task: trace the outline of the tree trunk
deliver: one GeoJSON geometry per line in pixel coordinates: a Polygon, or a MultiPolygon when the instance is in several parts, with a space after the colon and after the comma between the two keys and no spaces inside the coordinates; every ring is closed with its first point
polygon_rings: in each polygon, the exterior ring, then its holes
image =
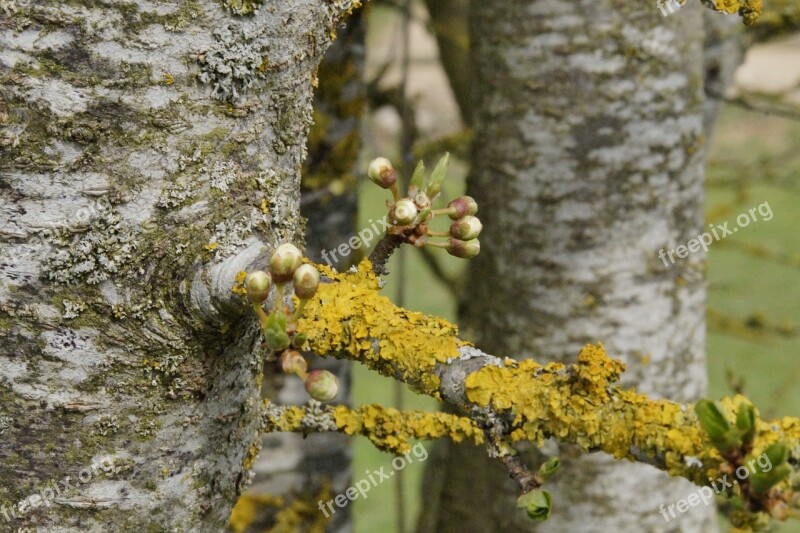
{"type": "Polygon", "coordinates": [[[311,117],[312,83],[321,56],[350,1],[292,0],[260,6],[260,0],[185,1],[168,3],[33,0],[0,20],[0,303],[2,419],[1,521],[15,527],[34,526],[40,531],[138,531],[152,530],[221,531],[259,450],[258,420],[263,352],[257,327],[241,297],[230,292],[237,272],[264,264],[267,251],[277,243],[297,239],[299,232],[299,179],[311,117]]]}
{"type": "MultiPolygon", "coordinates": [[[[700,11],[689,5],[665,19],[656,8],[608,1],[570,3],[543,1],[472,2],[473,50],[478,88],[473,167],[468,189],[480,204],[482,254],[469,263],[469,294],[460,307],[462,329],[483,349],[495,354],[571,361],[586,342],[602,341],[612,356],[622,358],[628,366],[622,383],[653,395],[691,402],[705,393],[705,257],[701,251],[673,264],[664,264],[658,252],[683,244],[703,231],[703,35],[700,11]]],[[[658,507],[686,498],[694,489],[687,481],[671,479],[649,466],[618,462],[599,454],[578,457],[570,448],[559,451],[567,465],[546,487],[553,493],[554,513],[536,531],[715,531],[714,507],[699,506],[666,522],[658,507]]],[[[439,452],[445,467],[428,474],[428,508],[421,518],[419,531],[534,531],[534,524],[520,513],[508,513],[519,490],[499,466],[487,459],[485,450],[446,443],[439,452]]]]}

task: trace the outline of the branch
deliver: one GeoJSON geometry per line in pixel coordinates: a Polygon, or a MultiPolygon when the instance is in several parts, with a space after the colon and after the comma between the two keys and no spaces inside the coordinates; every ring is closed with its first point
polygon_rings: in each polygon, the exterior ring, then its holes
{"type": "Polygon", "coordinates": [[[476,444],[481,444],[484,438],[482,430],[470,418],[442,412],[428,413],[417,411],[401,411],[394,408],[371,404],[362,406],[354,410],[342,405],[336,406],[324,406],[315,400],[310,400],[307,406],[279,406],[265,399],[262,420],[262,429],[267,432],[282,431],[305,433],[336,431],[352,436],[359,435],[367,437],[377,448],[397,455],[401,455],[411,450],[411,440],[449,438],[456,441],[471,440],[476,444]]]}
{"type": "MultiPolygon", "coordinates": [[[[701,484],[724,463],[699,426],[692,406],[661,399],[652,399],[633,390],[615,386],[625,365],[608,357],[601,346],[586,346],[574,364],[549,363],[543,366],[532,360],[514,361],[484,353],[457,337],[457,328],[442,319],[396,307],[379,292],[379,281],[368,261],[364,261],[356,272],[340,273],[319,266],[333,282],[323,284],[308,305],[297,327],[308,335],[310,349],[316,353],[355,360],[380,373],[405,382],[420,393],[448,402],[460,416],[469,418],[477,428],[502,427],[510,442],[528,441],[541,445],[547,437],[575,444],[588,451],[603,451],[617,457],[651,464],[676,476],[681,476],[701,484]]],[[[794,465],[800,458],[800,419],[786,418],[768,423],[759,421],[754,451],[778,440],[788,443],[794,465]]],[[[375,433],[366,424],[346,427],[339,419],[334,429],[346,432],[375,433]]],[[[721,401],[730,418],[745,398],[738,396],[721,401]]],[[[448,432],[449,438],[464,439],[465,428],[448,432]]],[[[373,435],[369,438],[385,443],[385,436],[373,435]]]]}

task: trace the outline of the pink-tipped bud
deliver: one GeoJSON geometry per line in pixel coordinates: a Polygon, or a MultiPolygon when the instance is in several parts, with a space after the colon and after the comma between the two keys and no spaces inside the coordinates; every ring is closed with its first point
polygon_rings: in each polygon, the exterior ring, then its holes
{"type": "Polygon", "coordinates": [[[269,268],[273,280],[277,283],[284,283],[290,281],[294,273],[302,263],[302,255],[298,248],[288,242],[277,247],[270,259],[269,268]]]}
{"type": "Polygon", "coordinates": [[[462,196],[451,201],[447,206],[451,208],[455,208],[454,213],[449,214],[449,217],[454,220],[457,220],[467,216],[475,215],[478,210],[478,204],[472,197],[466,196],[462,196]]]}
{"type": "Polygon", "coordinates": [[[449,254],[459,258],[468,259],[476,256],[480,251],[480,244],[478,240],[464,241],[458,239],[450,238],[446,249],[449,254]]]}
{"type": "Polygon", "coordinates": [[[418,210],[415,203],[410,198],[403,198],[396,202],[392,210],[392,218],[395,223],[401,225],[409,225],[414,221],[418,213],[418,210]]]}
{"type": "Polygon", "coordinates": [[[309,264],[303,264],[294,272],[293,279],[294,291],[297,297],[302,300],[311,298],[317,290],[320,280],[320,275],[316,268],[309,264]]]}
{"type": "Polygon", "coordinates": [[[247,275],[245,282],[245,287],[247,295],[250,301],[255,304],[260,304],[265,301],[269,294],[272,283],[268,273],[261,271],[256,271],[247,275]]]}
{"type": "Polygon", "coordinates": [[[297,350],[285,350],[280,357],[280,360],[283,371],[287,373],[305,373],[307,370],[307,363],[303,356],[297,350]]]}
{"type": "Polygon", "coordinates": [[[338,380],[331,372],[324,370],[314,370],[309,373],[305,383],[305,388],[311,397],[319,401],[326,402],[335,398],[338,392],[338,380]]]}
{"type": "Polygon", "coordinates": [[[482,229],[482,224],[478,218],[470,215],[464,217],[453,222],[450,227],[449,232],[452,237],[459,240],[468,241],[477,238],[482,229]]]}
{"type": "Polygon", "coordinates": [[[381,187],[381,188],[388,189],[396,183],[397,179],[396,173],[391,163],[387,158],[380,157],[371,161],[368,168],[368,176],[371,181],[381,187]]]}

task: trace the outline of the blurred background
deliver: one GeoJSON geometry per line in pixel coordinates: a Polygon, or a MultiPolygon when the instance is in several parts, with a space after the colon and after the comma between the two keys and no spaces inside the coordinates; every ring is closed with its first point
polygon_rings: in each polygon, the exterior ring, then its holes
{"type": "MultiPolygon", "coordinates": [[[[775,215],[709,246],[708,367],[711,398],[739,392],[747,395],[767,418],[800,414],[800,185],[800,34],[792,34],[750,48],[727,97],[710,148],[707,170],[707,222],[721,223],[766,201],[775,215]]],[[[436,37],[425,4],[413,1],[407,27],[402,4],[375,3],[367,10],[366,80],[380,78],[382,87],[396,86],[403,79],[403,47],[406,31],[409,41],[405,92],[414,109],[417,154],[424,155],[443,144],[454,153],[444,195],[449,199],[463,192],[468,163],[457,156],[468,149],[468,139],[451,87],[440,63],[436,37]]],[[[443,253],[434,255],[445,277],[436,274],[418,250],[403,250],[403,255],[392,258],[385,293],[396,301],[401,290],[405,307],[455,320],[456,306],[453,290],[466,263],[443,253]],[[399,260],[406,261],[404,274],[400,275],[399,260]]],[[[363,170],[371,157],[384,156],[398,162],[404,134],[402,113],[394,106],[382,105],[368,113],[361,160],[363,170]]],[[[398,487],[386,484],[369,493],[368,499],[353,502],[355,532],[397,531],[398,487]]],[[[353,369],[353,404],[369,403],[396,404],[396,384],[357,365],[353,369]]],[[[403,509],[406,531],[415,530],[424,462],[403,469],[403,509]]],[[[358,187],[359,227],[363,228],[382,215],[387,194],[364,179],[358,187]]],[[[391,456],[375,449],[366,439],[356,438],[353,471],[357,475],[390,464],[391,456]]],[[[401,397],[406,408],[437,409],[436,402],[406,390],[401,397]]],[[[799,524],[787,522],[778,531],[800,532],[799,524]]],[[[721,529],[727,532],[729,525],[721,519],[721,529]]]]}

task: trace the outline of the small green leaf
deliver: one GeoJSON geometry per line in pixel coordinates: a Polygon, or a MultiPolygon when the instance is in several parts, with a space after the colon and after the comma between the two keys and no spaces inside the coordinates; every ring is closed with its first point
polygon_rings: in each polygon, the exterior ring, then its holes
{"type": "Polygon", "coordinates": [[[754,473],[749,479],[752,489],[757,493],[765,493],[772,487],[783,481],[792,473],[792,469],[789,465],[784,463],[774,467],[770,472],[754,473]]]}
{"type": "Polygon", "coordinates": [[[424,189],[429,198],[432,200],[438,195],[441,190],[442,185],[446,177],[449,165],[449,153],[446,153],[437,163],[424,189]]]}
{"type": "Polygon", "coordinates": [[[751,443],[755,435],[756,423],[756,415],[755,408],[751,403],[746,403],[741,405],[737,413],[736,426],[741,431],[744,442],[751,443]]]}
{"type": "Polygon", "coordinates": [[[777,466],[787,462],[789,455],[789,450],[786,444],[782,442],[776,442],[771,445],[765,450],[764,454],[773,466],[777,466]]]}
{"type": "Polygon", "coordinates": [[[412,194],[412,188],[416,188],[416,190],[422,190],[424,181],[425,167],[424,163],[421,159],[417,165],[412,175],[409,188],[409,193],[412,194]]]}

